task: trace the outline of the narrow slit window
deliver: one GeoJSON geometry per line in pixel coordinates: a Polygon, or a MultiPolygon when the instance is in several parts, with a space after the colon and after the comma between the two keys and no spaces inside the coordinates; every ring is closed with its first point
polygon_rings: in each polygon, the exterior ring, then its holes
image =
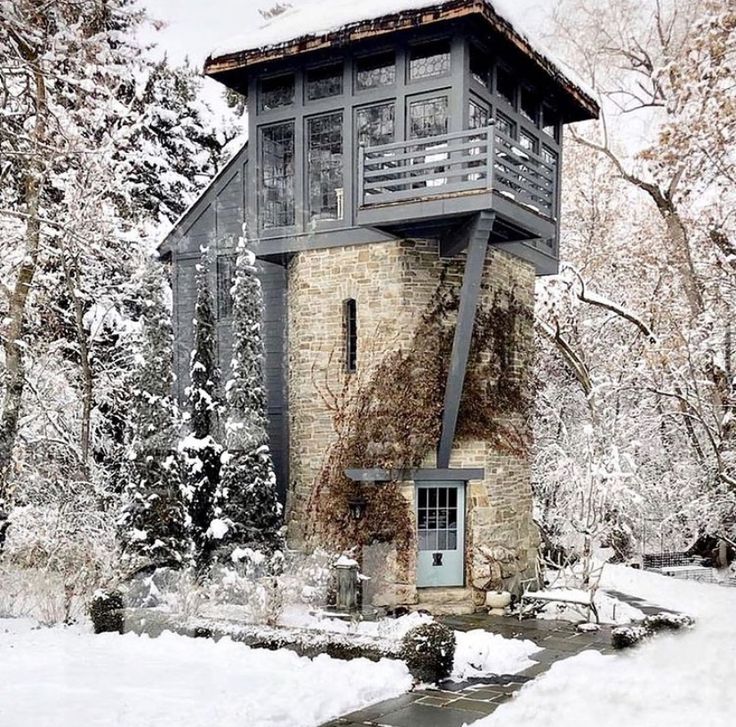
{"type": "Polygon", "coordinates": [[[357,307],[356,300],[351,298],[345,301],[344,306],[345,349],[345,362],[347,373],[355,373],[357,370],[357,307]]]}

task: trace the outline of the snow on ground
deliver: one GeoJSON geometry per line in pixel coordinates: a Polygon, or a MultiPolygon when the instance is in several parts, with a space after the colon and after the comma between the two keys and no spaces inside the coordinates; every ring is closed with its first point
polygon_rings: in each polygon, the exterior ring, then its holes
{"type": "Polygon", "coordinates": [[[638,596],[654,604],[688,613],[698,619],[695,628],[687,632],[659,636],[621,655],[605,656],[591,650],[555,664],[550,671],[523,688],[514,700],[501,707],[490,717],[475,723],[474,727],[579,727],[619,727],[623,724],[639,727],[691,727],[694,723],[714,727],[730,727],[736,723],[736,698],[732,689],[736,681],[736,589],[679,580],[619,566],[606,566],[601,586],[638,596]]]}
{"type": "Polygon", "coordinates": [[[96,636],[80,628],[34,628],[32,621],[0,619],[0,727],[140,727],[146,724],[167,727],[311,727],[380,700],[397,696],[411,688],[411,677],[402,662],[385,660],[375,664],[364,659],[347,662],[320,656],[312,660],[296,656],[293,652],[254,650],[228,640],[216,642],[166,634],[156,638],[110,634],[96,636]]]}
{"type": "Polygon", "coordinates": [[[539,651],[540,647],[529,640],[510,639],[482,630],[472,630],[465,633],[456,631],[455,634],[457,639],[454,666],[452,677],[458,680],[491,675],[508,674],[516,674],[536,664],[529,656],[539,651]]]}

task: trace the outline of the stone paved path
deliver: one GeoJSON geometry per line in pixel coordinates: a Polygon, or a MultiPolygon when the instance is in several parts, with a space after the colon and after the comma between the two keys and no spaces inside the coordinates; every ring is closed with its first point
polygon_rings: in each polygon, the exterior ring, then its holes
{"type": "MultiPolygon", "coordinates": [[[[522,621],[509,617],[499,617],[480,614],[443,617],[441,621],[454,630],[463,631],[484,629],[508,638],[531,639],[542,649],[530,658],[538,663],[519,674],[506,675],[460,683],[444,683],[442,687],[415,691],[344,716],[327,724],[322,727],[461,727],[487,716],[508,700],[526,683],[547,670],[556,662],[568,658],[588,649],[593,649],[605,654],[615,653],[610,644],[611,626],[602,625],[598,632],[580,634],[570,622],[531,619],[522,621]]],[[[622,593],[609,591],[611,595],[638,608],[647,615],[667,610],[622,593]]]]}

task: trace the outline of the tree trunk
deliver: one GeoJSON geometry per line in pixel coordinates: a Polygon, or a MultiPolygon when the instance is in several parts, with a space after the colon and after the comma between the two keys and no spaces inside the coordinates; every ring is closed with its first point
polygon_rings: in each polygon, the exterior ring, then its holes
{"type": "Polygon", "coordinates": [[[10,300],[5,329],[2,336],[5,356],[5,389],[0,416],[0,551],[4,544],[8,526],[7,515],[8,483],[12,462],[12,454],[18,432],[21,406],[25,382],[24,349],[23,337],[26,322],[27,304],[38,262],[41,234],[39,213],[45,170],[43,159],[38,148],[46,136],[47,108],[45,80],[33,57],[33,88],[36,113],[34,136],[36,148],[31,157],[24,181],[24,198],[26,210],[25,254],[20,266],[10,300]]]}

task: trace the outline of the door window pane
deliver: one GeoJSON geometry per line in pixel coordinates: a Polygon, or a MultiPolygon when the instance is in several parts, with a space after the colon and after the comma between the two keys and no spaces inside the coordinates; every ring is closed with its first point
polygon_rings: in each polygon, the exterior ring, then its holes
{"type": "Polygon", "coordinates": [[[261,183],[261,215],[264,228],[291,226],[295,220],[294,193],[294,121],[267,127],[261,130],[261,168],[262,172],[261,183]]]}
{"type": "Polygon", "coordinates": [[[395,84],[396,72],[395,54],[391,52],[356,60],[356,89],[363,90],[391,85],[395,84]]]}
{"type": "Polygon", "coordinates": [[[446,550],[457,550],[458,546],[457,531],[455,530],[449,530],[447,533],[447,543],[446,550]]]}
{"type": "Polygon", "coordinates": [[[448,41],[442,41],[414,47],[411,52],[410,65],[409,72],[410,80],[415,80],[440,76],[449,73],[450,67],[450,45],[448,41]]]}
{"type": "Polygon", "coordinates": [[[315,100],[340,95],[343,91],[343,69],[342,64],[314,69],[307,71],[306,86],[307,100],[315,100]]]}
{"type": "Polygon", "coordinates": [[[308,143],[308,186],[310,219],[333,220],[342,218],[343,209],[343,116],[342,111],[315,118],[309,119],[307,131],[308,143]]]}
{"type": "Polygon", "coordinates": [[[361,108],[356,113],[356,121],[358,142],[368,147],[390,143],[395,140],[395,105],[390,103],[361,108]]]}
{"type": "Polygon", "coordinates": [[[435,98],[412,102],[410,106],[409,121],[410,125],[409,134],[411,138],[424,138],[446,134],[448,130],[448,98],[444,96],[435,98]]]}
{"type": "Polygon", "coordinates": [[[275,109],[293,104],[295,93],[295,80],[293,74],[267,79],[263,79],[260,84],[259,97],[259,107],[261,111],[270,111],[275,109]]]}

